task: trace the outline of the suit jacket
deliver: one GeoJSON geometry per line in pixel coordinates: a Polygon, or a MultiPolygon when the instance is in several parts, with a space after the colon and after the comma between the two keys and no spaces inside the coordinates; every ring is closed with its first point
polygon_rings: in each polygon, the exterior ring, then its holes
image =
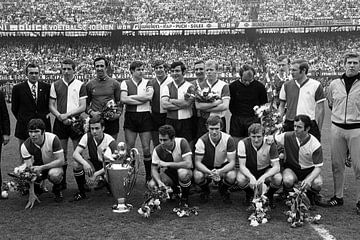
{"type": "Polygon", "coordinates": [[[5,95],[4,93],[0,91],[0,144],[1,144],[3,139],[2,138],[3,135],[10,135],[10,121],[6,103],[5,100],[5,95]]]}
{"type": "Polygon", "coordinates": [[[12,94],[12,104],[11,108],[12,112],[17,120],[14,136],[20,139],[25,140],[29,137],[27,127],[28,123],[31,119],[38,118],[42,119],[45,123],[47,132],[51,132],[51,127],[50,118],[48,117],[49,111],[49,107],[50,85],[46,83],[38,81],[37,97],[37,101],[34,100],[29,86],[27,81],[17,84],[13,87],[12,94]]]}

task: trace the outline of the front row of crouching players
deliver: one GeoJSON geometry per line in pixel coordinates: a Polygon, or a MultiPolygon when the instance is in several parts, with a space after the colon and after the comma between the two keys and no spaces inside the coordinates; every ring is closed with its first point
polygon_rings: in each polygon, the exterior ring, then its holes
{"type": "Polygon", "coordinates": [[[73,154],[74,162],[74,169],[73,169],[76,182],[78,186],[79,192],[74,195],[73,201],[78,201],[86,198],[86,184],[91,186],[97,183],[97,187],[108,186],[103,177],[104,173],[105,175],[103,160],[103,152],[109,147],[114,154],[117,146],[114,139],[111,135],[104,133],[105,128],[104,121],[100,116],[96,116],[89,119],[89,132],[83,135],[78,144],[73,154]],[[89,160],[85,160],[81,153],[87,148],[88,150],[89,160]],[[85,174],[89,178],[86,182],[85,174]]]}
{"type": "Polygon", "coordinates": [[[192,176],[192,154],[190,146],[186,139],[175,137],[175,129],[170,125],[164,125],[159,128],[159,145],[154,150],[152,156],[152,169],[151,167],[152,178],[148,183],[149,189],[154,189],[158,187],[171,186],[176,194],[177,192],[179,185],[181,190],[180,207],[188,207],[188,198],[192,176]]]}

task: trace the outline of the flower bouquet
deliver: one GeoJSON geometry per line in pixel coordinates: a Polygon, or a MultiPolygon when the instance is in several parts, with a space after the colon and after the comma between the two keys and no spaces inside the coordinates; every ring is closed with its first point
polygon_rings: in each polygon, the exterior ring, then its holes
{"type": "Polygon", "coordinates": [[[187,93],[185,95],[185,99],[193,98],[194,99],[199,102],[208,103],[214,102],[215,101],[221,99],[216,93],[212,92],[210,88],[208,88],[200,89],[193,86],[189,88],[187,93]]]}
{"type": "Polygon", "coordinates": [[[145,193],[145,200],[142,205],[138,210],[138,213],[142,216],[146,218],[147,218],[151,215],[150,214],[156,211],[161,209],[160,204],[168,199],[170,199],[170,193],[172,193],[172,188],[164,186],[154,190],[150,190],[145,193]]]}
{"type": "Polygon", "coordinates": [[[294,186],[294,192],[290,192],[286,202],[286,204],[291,209],[284,214],[289,218],[287,218],[287,222],[289,222],[293,228],[299,227],[303,226],[305,222],[307,222],[318,223],[321,218],[321,215],[316,215],[312,218],[309,213],[310,205],[310,201],[307,196],[306,193],[306,189],[304,189],[299,186],[294,186]]]}
{"type": "Polygon", "coordinates": [[[72,130],[80,136],[81,136],[87,132],[88,132],[88,127],[89,117],[85,118],[81,116],[77,117],[72,117],[71,120],[71,126],[72,130]]]}
{"type": "Polygon", "coordinates": [[[256,105],[253,109],[254,109],[256,116],[260,118],[262,126],[265,128],[265,136],[274,134],[276,132],[281,131],[282,127],[282,124],[283,120],[277,110],[274,108],[272,103],[267,103],[259,107],[259,106],[256,105]]]}
{"type": "Polygon", "coordinates": [[[5,183],[3,183],[2,190],[5,191],[9,191],[14,192],[12,191],[17,191],[24,195],[28,192],[30,187],[30,183],[35,181],[37,179],[38,175],[34,172],[28,167],[27,167],[25,163],[18,167],[15,167],[13,172],[7,174],[13,179],[5,183]]]}
{"type": "Polygon", "coordinates": [[[253,211],[249,217],[248,220],[250,221],[250,225],[255,227],[256,226],[267,223],[270,218],[270,216],[268,213],[270,209],[267,196],[265,194],[267,188],[265,184],[261,184],[263,185],[260,185],[255,188],[254,197],[251,204],[251,208],[253,211]]]}
{"type": "Polygon", "coordinates": [[[107,120],[114,120],[116,114],[121,114],[121,108],[116,104],[114,100],[109,100],[105,105],[102,110],[101,113],[102,117],[107,120]]]}

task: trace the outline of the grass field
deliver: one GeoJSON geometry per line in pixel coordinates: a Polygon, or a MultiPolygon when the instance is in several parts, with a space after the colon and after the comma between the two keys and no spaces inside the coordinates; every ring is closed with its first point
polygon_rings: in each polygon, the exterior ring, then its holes
{"type": "MultiPolygon", "coordinates": [[[[89,199],[74,203],[67,202],[77,190],[71,170],[68,170],[68,189],[64,192],[65,200],[61,203],[55,203],[52,194],[44,194],[40,196],[41,203],[35,205],[32,210],[24,210],[28,198],[15,193],[10,193],[9,199],[0,201],[0,239],[139,239],[273,239],[323,239],[313,227],[308,224],[301,228],[291,229],[283,212],[286,208],[279,202],[276,209],[271,212],[272,219],[266,224],[251,228],[247,219],[247,213],[241,203],[244,197],[244,192],[236,192],[231,195],[233,204],[228,207],[223,205],[217,192],[213,190],[211,202],[201,206],[198,201],[198,194],[190,195],[190,204],[200,206],[199,215],[186,218],[178,218],[171,210],[177,204],[173,202],[162,204],[162,210],[156,212],[148,219],[144,219],[137,213],[137,209],[143,200],[144,186],[144,171],[141,169],[135,189],[129,200],[135,207],[130,213],[122,214],[112,213],[111,207],[114,202],[113,198],[107,195],[104,190],[88,193],[89,199]]],[[[318,207],[312,214],[322,214],[321,227],[335,237],[326,239],[360,239],[359,225],[360,221],[360,216],[356,215],[355,208],[354,178],[352,169],[346,169],[346,186],[344,200],[344,206],[330,209],[318,207]]],[[[322,192],[327,198],[333,194],[329,139],[330,117],[327,111],[322,134],[322,139],[325,161],[323,169],[324,185],[322,192]]],[[[11,171],[20,163],[17,150],[17,139],[12,137],[10,143],[3,148],[2,161],[3,177],[5,181],[9,179],[6,173],[11,171]]],[[[11,114],[12,135],[14,131],[15,121],[11,114]]],[[[122,131],[119,139],[123,140],[122,131]]]]}

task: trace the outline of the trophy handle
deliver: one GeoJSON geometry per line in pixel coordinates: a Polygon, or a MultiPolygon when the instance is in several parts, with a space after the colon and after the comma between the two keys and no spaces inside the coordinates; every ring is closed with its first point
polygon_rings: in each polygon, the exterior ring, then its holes
{"type": "Polygon", "coordinates": [[[129,155],[130,157],[129,165],[131,166],[131,169],[129,170],[127,178],[125,182],[125,188],[126,196],[129,196],[131,193],[135,185],[137,179],[137,175],[139,170],[140,160],[140,155],[137,149],[136,148],[132,148],[129,155]]]}

